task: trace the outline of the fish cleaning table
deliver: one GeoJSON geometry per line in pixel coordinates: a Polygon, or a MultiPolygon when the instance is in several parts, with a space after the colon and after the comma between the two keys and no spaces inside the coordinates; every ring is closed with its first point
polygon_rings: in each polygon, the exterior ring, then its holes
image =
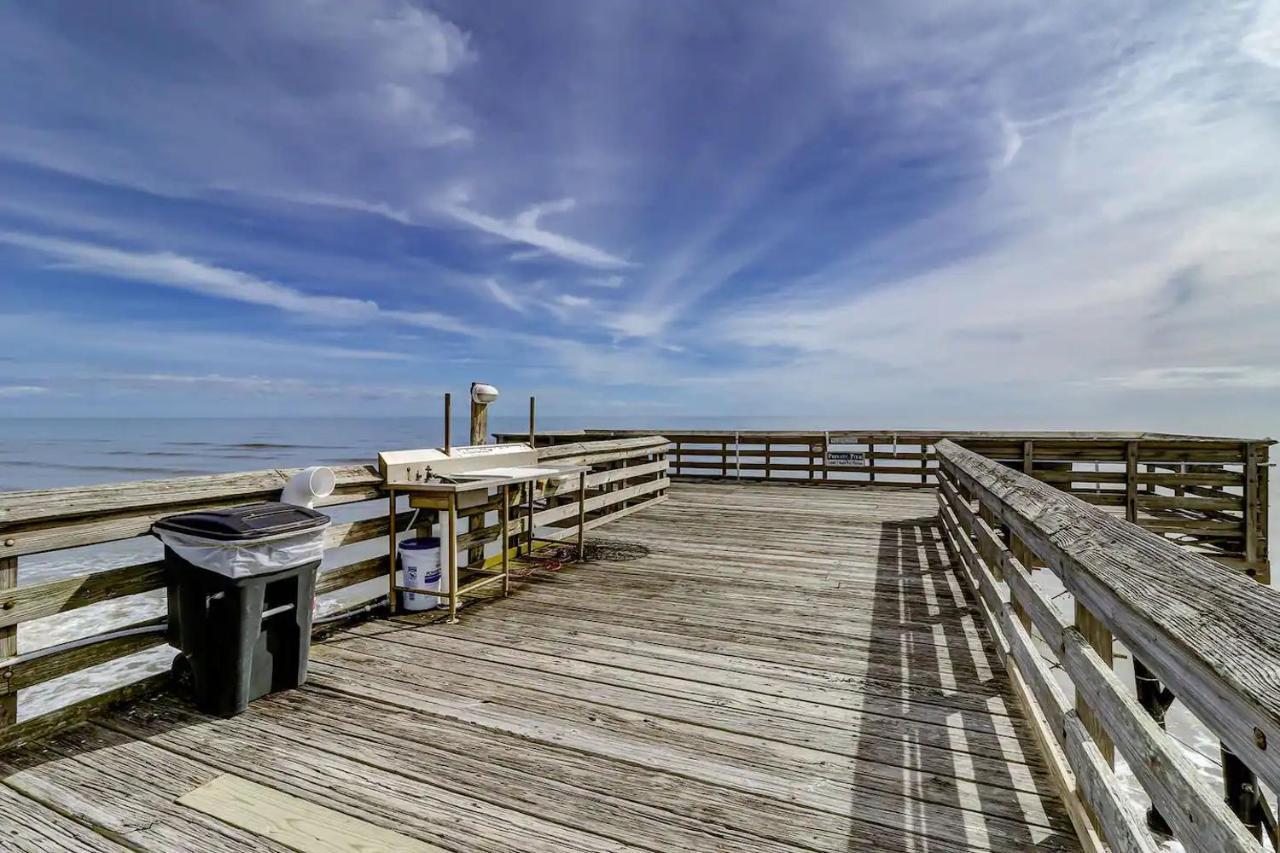
{"type": "Polygon", "coordinates": [[[590,466],[538,464],[538,452],[528,444],[514,443],[386,452],[378,453],[379,466],[388,494],[390,557],[389,595],[391,610],[395,613],[397,592],[408,592],[446,598],[449,604],[449,622],[456,622],[460,597],[487,585],[501,583],[504,597],[509,592],[510,570],[509,526],[513,486],[524,486],[527,493],[527,511],[522,522],[526,540],[531,546],[534,539],[533,493],[540,482],[544,496],[559,492],[563,485],[577,478],[578,505],[577,558],[583,558],[585,523],[586,474],[590,466]],[[446,546],[447,591],[441,591],[408,587],[396,583],[397,552],[396,531],[396,500],[401,493],[408,495],[410,508],[435,510],[446,514],[447,526],[442,528],[442,545],[446,546]],[[483,566],[468,567],[484,576],[459,585],[457,520],[459,511],[487,505],[492,501],[491,492],[501,496],[498,508],[501,531],[501,570],[489,573],[483,566]]]}

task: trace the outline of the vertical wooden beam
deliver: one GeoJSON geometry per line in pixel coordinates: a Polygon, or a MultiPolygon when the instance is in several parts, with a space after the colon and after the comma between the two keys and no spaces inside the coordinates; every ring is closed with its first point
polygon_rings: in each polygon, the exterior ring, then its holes
{"type": "Polygon", "coordinates": [[[875,462],[874,454],[876,449],[874,441],[874,437],[870,437],[867,442],[867,464],[869,469],[868,476],[868,481],[873,483],[876,481],[875,462]]]}
{"type": "Polygon", "coordinates": [[[772,453],[771,451],[772,443],[766,439],[764,454],[765,459],[764,468],[764,475],[766,480],[770,479],[772,475],[772,453]]]}
{"type": "Polygon", "coordinates": [[[928,458],[930,445],[922,442],[919,446],[920,454],[921,458],[920,463],[920,480],[921,484],[927,484],[928,478],[928,458]]]}
{"type": "Polygon", "coordinates": [[[444,451],[447,456],[451,450],[451,394],[447,392],[444,395],[444,432],[443,441],[444,451]]]}
{"type": "Polygon", "coordinates": [[[1126,446],[1125,507],[1126,519],[1132,523],[1137,523],[1137,475],[1138,441],[1127,441],[1126,446]]]}
{"type": "Polygon", "coordinates": [[[1245,560],[1252,567],[1259,559],[1259,470],[1257,449],[1255,444],[1250,442],[1244,444],[1244,477],[1245,481],[1244,496],[1245,548],[1245,560]]]}
{"type": "Polygon", "coordinates": [[[1265,445],[1257,445],[1254,450],[1258,465],[1258,510],[1256,524],[1259,564],[1256,574],[1256,579],[1265,585],[1270,585],[1271,578],[1269,562],[1269,448],[1265,445]]]}
{"type": "MultiPolygon", "coordinates": [[[[1015,559],[1030,573],[1035,568],[1035,559],[1034,555],[1024,542],[1006,526],[1001,526],[1008,546],[1015,559]]],[[[1020,599],[1014,596],[1011,601],[1015,614],[1028,633],[1032,632],[1032,624],[1029,613],[1025,609],[1020,599]]]]}
{"type": "MultiPolygon", "coordinates": [[[[1113,638],[1109,629],[1090,611],[1078,601],[1075,604],[1075,627],[1108,667],[1112,666],[1114,659],[1113,638]]],[[[1076,708],[1082,722],[1091,735],[1107,763],[1114,767],[1114,746],[1110,737],[1093,711],[1077,693],[1076,708]]]]}
{"type": "MultiPolygon", "coordinates": [[[[5,684],[6,691],[0,697],[0,729],[14,725],[17,721],[17,692],[9,689],[9,685],[5,684]]],[[[0,558],[0,589],[10,589],[17,586],[18,576],[18,557],[13,557],[0,558]]],[[[0,628],[0,659],[6,659],[14,656],[18,653],[17,640],[18,625],[0,628]]],[[[4,678],[10,678],[10,673],[6,671],[4,678]]]]}
{"type": "Polygon", "coordinates": [[[721,441],[722,478],[727,478],[727,460],[728,440],[721,441]]]}
{"type": "Polygon", "coordinates": [[[1263,821],[1262,795],[1256,774],[1252,771],[1224,744],[1220,744],[1220,752],[1223,774],[1223,783],[1226,803],[1254,837],[1260,841],[1262,837],[1263,821]]]}
{"type": "MultiPolygon", "coordinates": [[[[526,554],[532,555],[534,540],[534,483],[530,482],[525,485],[527,496],[527,539],[526,554]]],[[[531,394],[529,402],[529,443],[531,447],[535,447],[536,433],[536,399],[531,394]]]]}
{"type": "Polygon", "coordinates": [[[1029,476],[1034,476],[1034,442],[1030,440],[1026,440],[1023,444],[1023,454],[1022,467],[1023,473],[1029,476]]]}
{"type": "MultiPolygon", "coordinates": [[[[1162,731],[1166,728],[1166,712],[1175,698],[1169,689],[1162,685],[1150,670],[1135,655],[1133,662],[1136,696],[1139,702],[1157,724],[1162,731]]],[[[1147,812],[1147,825],[1152,831],[1166,836],[1172,835],[1172,831],[1166,820],[1155,807],[1151,805],[1147,812]]]]}
{"type": "Polygon", "coordinates": [[[579,473],[578,507],[577,559],[580,564],[585,558],[585,504],[587,498],[586,483],[586,471],[579,473]]]}
{"type": "Polygon", "coordinates": [[[488,423],[488,410],[489,404],[477,401],[474,396],[474,388],[477,383],[472,383],[472,390],[470,408],[469,437],[471,445],[479,445],[487,443],[488,423]]]}
{"type": "Polygon", "coordinates": [[[501,489],[500,528],[501,556],[501,568],[503,576],[502,585],[502,593],[504,597],[508,596],[510,591],[510,548],[511,544],[509,540],[509,518],[511,509],[510,490],[510,485],[504,484],[501,489]]]}
{"type": "Polygon", "coordinates": [[[830,444],[829,432],[823,432],[822,457],[822,478],[824,481],[829,479],[829,463],[828,459],[830,444]]]}
{"type": "MultiPolygon", "coordinates": [[[[470,397],[469,441],[472,446],[487,444],[489,403],[475,400],[475,387],[478,383],[473,382],[470,397]]],[[[484,566],[484,545],[474,545],[467,550],[467,565],[471,567],[484,566]]],[[[468,517],[468,532],[485,528],[487,520],[487,513],[468,517]]]]}
{"type": "Polygon", "coordinates": [[[449,616],[448,620],[449,624],[457,623],[458,595],[459,584],[458,580],[457,497],[456,493],[450,492],[448,498],[448,528],[447,533],[448,545],[447,554],[448,560],[447,564],[449,596],[449,616]]]}
{"type": "Polygon", "coordinates": [[[388,534],[389,568],[388,585],[389,611],[393,614],[397,613],[398,595],[396,577],[398,558],[398,549],[396,537],[396,492],[391,488],[388,492],[388,534]]]}

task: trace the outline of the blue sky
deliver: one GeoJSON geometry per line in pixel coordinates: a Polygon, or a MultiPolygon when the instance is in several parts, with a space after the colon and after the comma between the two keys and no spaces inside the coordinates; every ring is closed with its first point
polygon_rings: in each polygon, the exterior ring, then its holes
{"type": "Polygon", "coordinates": [[[1280,396],[1280,9],[1275,3],[755,2],[276,0],[216,4],[159,0],[124,4],[8,3],[0,16],[0,397],[4,414],[373,414],[435,409],[434,395],[481,378],[514,395],[537,393],[551,412],[581,416],[786,415],[890,426],[1118,426],[1268,433],[1280,396]]]}

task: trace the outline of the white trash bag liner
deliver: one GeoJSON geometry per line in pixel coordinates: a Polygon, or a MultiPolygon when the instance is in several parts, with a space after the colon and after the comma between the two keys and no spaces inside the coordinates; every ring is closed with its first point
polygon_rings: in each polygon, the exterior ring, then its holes
{"type": "Polygon", "coordinates": [[[156,529],[154,533],[181,558],[201,568],[234,578],[245,577],[277,571],[321,559],[324,552],[324,532],[328,524],[312,529],[248,541],[220,541],[172,530],[156,529]]]}

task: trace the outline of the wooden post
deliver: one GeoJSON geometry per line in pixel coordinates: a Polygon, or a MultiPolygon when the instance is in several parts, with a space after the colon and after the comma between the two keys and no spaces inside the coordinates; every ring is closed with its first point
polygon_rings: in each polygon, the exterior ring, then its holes
{"type": "Polygon", "coordinates": [[[1126,518],[1131,523],[1137,523],[1137,476],[1138,442],[1129,440],[1126,444],[1125,510],[1126,518]]]}
{"type": "Polygon", "coordinates": [[[772,451],[771,453],[772,442],[766,439],[764,454],[765,461],[764,466],[764,476],[766,480],[771,479],[772,451]]]}
{"type": "Polygon", "coordinates": [[[476,401],[474,389],[478,383],[472,382],[472,389],[470,411],[470,445],[481,445],[487,443],[488,423],[488,403],[476,401]]]}
{"type": "MultiPolygon", "coordinates": [[[[0,697],[0,730],[16,724],[17,719],[17,693],[9,688],[9,684],[4,683],[5,691],[0,697]]],[[[14,557],[0,558],[0,589],[10,589],[17,586],[18,576],[18,558],[14,557]]],[[[17,625],[0,628],[0,659],[6,659],[17,655],[17,625]]],[[[4,676],[6,682],[10,676],[7,670],[4,676]]]]}
{"type": "MultiPolygon", "coordinates": [[[[469,438],[471,446],[487,444],[489,403],[476,400],[475,387],[481,383],[473,382],[471,386],[470,403],[469,438]]],[[[484,566],[484,545],[478,544],[470,547],[467,552],[467,567],[484,566]]],[[[487,520],[487,512],[469,517],[467,527],[469,532],[484,528],[487,520]]]]}
{"type": "Polygon", "coordinates": [[[457,623],[458,595],[459,582],[458,581],[457,494],[451,491],[448,496],[448,529],[447,534],[448,542],[447,559],[449,598],[449,615],[448,622],[452,624],[457,623]]]}
{"type": "Polygon", "coordinates": [[[389,557],[389,575],[388,584],[389,612],[394,615],[397,611],[398,595],[396,577],[398,558],[398,551],[396,537],[396,493],[392,488],[388,493],[388,531],[389,557]]]}
{"type": "MultiPolygon", "coordinates": [[[[1166,727],[1166,713],[1175,697],[1167,687],[1163,686],[1138,658],[1134,656],[1133,661],[1136,694],[1138,701],[1163,731],[1166,727]]],[[[1151,805],[1147,812],[1147,825],[1152,831],[1167,836],[1172,834],[1172,830],[1166,820],[1155,807],[1151,805]]]]}
{"type": "MultiPolygon", "coordinates": [[[[1000,526],[1005,535],[1008,546],[1014,557],[1030,574],[1034,569],[1034,555],[1021,539],[1006,526],[1000,526]]],[[[1032,624],[1030,616],[1020,599],[1015,596],[1011,602],[1015,614],[1029,634],[1032,630],[1032,624]]]]}
{"type": "Polygon", "coordinates": [[[1257,448],[1253,443],[1245,443],[1244,448],[1244,478],[1245,482],[1244,495],[1245,551],[1245,562],[1251,567],[1259,561],[1259,479],[1258,474],[1259,470],[1257,448]]]}
{"type": "Polygon", "coordinates": [[[1262,795],[1256,775],[1224,744],[1220,744],[1220,753],[1222,764],[1225,799],[1234,814],[1240,819],[1247,829],[1256,839],[1261,840],[1263,825],[1262,795]]]}
{"type": "MultiPolygon", "coordinates": [[[[1261,840],[1263,821],[1262,797],[1256,774],[1225,744],[1220,743],[1220,754],[1222,763],[1224,793],[1227,804],[1254,837],[1261,840]]],[[[1264,573],[1256,570],[1259,557],[1259,468],[1256,444],[1246,442],[1243,447],[1245,550],[1245,559],[1255,578],[1264,573]]]]}
{"type": "Polygon", "coordinates": [[[579,473],[579,490],[577,548],[577,562],[583,562],[585,558],[585,503],[587,498],[586,483],[586,471],[579,473]]]}
{"type": "Polygon", "coordinates": [[[921,484],[927,484],[928,478],[928,463],[929,445],[922,442],[919,446],[921,458],[920,463],[920,480],[921,484]]]}
{"type": "Polygon", "coordinates": [[[721,448],[722,474],[722,478],[727,478],[727,452],[728,444],[727,440],[721,442],[721,448]]]}
{"type": "MultiPolygon", "coordinates": [[[[1075,626],[1108,667],[1112,666],[1114,658],[1112,634],[1108,628],[1090,611],[1078,601],[1075,604],[1075,626]]],[[[1091,735],[1107,763],[1114,768],[1114,746],[1110,737],[1088,704],[1077,695],[1076,708],[1082,722],[1091,735]]]]}
{"type": "Polygon", "coordinates": [[[1265,585],[1270,585],[1271,579],[1269,561],[1269,465],[1269,448],[1265,445],[1255,446],[1255,458],[1257,462],[1257,472],[1258,510],[1255,521],[1259,565],[1254,578],[1265,585]]]}
{"type": "Polygon", "coordinates": [[[447,456],[451,452],[451,394],[447,392],[444,395],[444,451],[447,456]]]}
{"type": "MultiPolygon", "coordinates": [[[[534,496],[535,486],[533,482],[528,482],[525,487],[527,491],[527,522],[526,555],[532,555],[534,540],[534,496]]],[[[529,443],[531,447],[536,447],[536,399],[531,394],[529,402],[529,443]]]]}
{"type": "Polygon", "coordinates": [[[830,445],[830,439],[829,432],[823,432],[822,458],[822,478],[824,481],[829,479],[829,467],[828,460],[830,445]]]}
{"type": "Polygon", "coordinates": [[[868,482],[876,482],[875,461],[874,455],[877,448],[874,442],[874,436],[867,443],[867,463],[869,468],[868,477],[868,482]]]}
{"type": "Polygon", "coordinates": [[[509,518],[511,506],[510,497],[510,485],[504,484],[501,488],[500,526],[501,556],[501,567],[503,575],[502,588],[503,597],[509,596],[510,586],[510,577],[509,554],[510,550],[509,531],[509,518]]]}
{"type": "Polygon", "coordinates": [[[1023,473],[1029,476],[1034,476],[1034,442],[1030,440],[1026,440],[1023,444],[1023,473]]]}

